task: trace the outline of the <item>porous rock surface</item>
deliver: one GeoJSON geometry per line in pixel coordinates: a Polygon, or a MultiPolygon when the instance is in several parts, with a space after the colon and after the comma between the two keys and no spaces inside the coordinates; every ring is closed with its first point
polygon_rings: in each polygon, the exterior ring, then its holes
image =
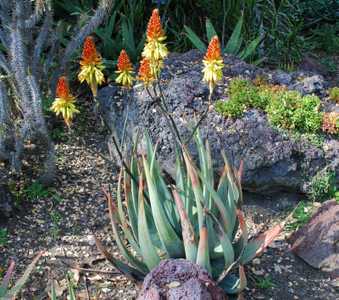
{"type": "MultiPolygon", "coordinates": [[[[248,191],[266,194],[283,191],[296,192],[308,192],[311,178],[319,171],[325,168],[336,171],[336,180],[339,181],[339,140],[327,136],[323,148],[318,148],[304,139],[295,139],[288,134],[270,126],[264,112],[253,109],[246,112],[241,119],[225,118],[212,109],[200,126],[202,137],[208,139],[216,168],[222,167],[223,161],[220,153],[224,151],[234,166],[238,167],[242,159],[244,163],[243,188],[248,191]]],[[[101,107],[102,116],[110,126],[116,130],[118,137],[121,133],[126,115],[128,115],[127,136],[131,137],[140,128],[147,128],[153,141],[159,141],[158,156],[166,173],[174,175],[175,157],[173,149],[174,141],[165,118],[142,87],[135,87],[129,94],[113,84],[100,90],[98,96],[101,107]]],[[[201,65],[202,54],[195,50],[182,54],[173,54],[167,60],[161,76],[163,92],[174,120],[182,136],[187,140],[194,126],[207,107],[208,87],[202,82],[201,65]]],[[[322,76],[303,72],[288,73],[281,71],[271,71],[248,64],[232,56],[224,55],[225,66],[223,80],[216,88],[212,103],[216,100],[221,99],[227,101],[227,88],[230,78],[240,76],[253,80],[258,75],[267,77],[270,83],[286,85],[290,89],[295,89],[304,94],[315,93],[321,97],[325,96],[326,83],[322,76]]],[[[195,158],[197,153],[192,142],[189,147],[195,158]]]]}
{"type": "Polygon", "coordinates": [[[211,278],[207,271],[200,266],[184,259],[171,259],[163,261],[146,276],[143,283],[142,288],[137,300],[208,300],[227,300],[227,297],[221,288],[220,289],[211,278]]]}
{"type": "Polygon", "coordinates": [[[293,252],[309,264],[314,267],[331,273],[331,275],[339,280],[339,205],[334,198],[333,200],[325,201],[318,209],[307,224],[306,224],[292,235],[290,239],[292,246],[291,248],[293,252]]]}

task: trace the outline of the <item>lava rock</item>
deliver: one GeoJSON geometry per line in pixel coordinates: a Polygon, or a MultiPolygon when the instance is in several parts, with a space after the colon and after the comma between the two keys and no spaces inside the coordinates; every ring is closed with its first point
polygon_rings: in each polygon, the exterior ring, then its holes
{"type": "MultiPolygon", "coordinates": [[[[337,171],[339,164],[339,140],[327,138],[323,149],[316,147],[304,139],[294,139],[287,134],[271,127],[264,112],[255,109],[249,110],[240,119],[225,118],[212,109],[199,127],[203,138],[209,141],[213,160],[216,170],[222,169],[223,163],[221,152],[225,152],[232,164],[236,167],[240,166],[240,161],[244,160],[244,175],[242,179],[242,186],[246,191],[266,194],[275,194],[284,191],[297,193],[309,191],[311,179],[316,173],[325,168],[337,171]]],[[[126,135],[128,144],[139,129],[147,129],[153,142],[158,142],[158,158],[163,168],[170,176],[175,176],[175,140],[166,119],[144,89],[139,86],[133,89],[128,94],[115,86],[107,86],[99,91],[98,98],[101,105],[103,117],[117,136],[121,135],[127,117],[126,135]]],[[[161,76],[162,88],[169,110],[184,141],[188,140],[194,127],[207,108],[208,104],[208,86],[202,82],[202,54],[197,51],[191,51],[184,54],[173,55],[167,59],[161,76]]],[[[281,71],[269,71],[247,64],[231,55],[224,55],[225,66],[223,80],[216,89],[212,102],[218,100],[227,101],[227,89],[229,81],[232,77],[240,75],[244,77],[253,79],[260,74],[269,75],[271,82],[279,80],[294,85],[298,83],[298,73],[285,74],[281,71]]],[[[196,160],[197,154],[193,140],[187,146],[196,160]]],[[[324,85],[320,84],[316,88],[320,88],[324,85]]]]}
{"type": "Polygon", "coordinates": [[[331,273],[334,278],[339,278],[339,243],[338,245],[339,237],[339,205],[334,198],[333,200],[325,201],[318,209],[307,224],[298,230],[291,236],[290,240],[292,244],[291,248],[293,252],[313,267],[326,271],[331,273]]]}
{"type": "Polygon", "coordinates": [[[302,94],[304,95],[309,94],[315,94],[321,96],[323,96],[325,92],[326,84],[322,75],[315,75],[313,76],[304,78],[292,86],[292,89],[294,89],[298,91],[302,94]]]}
{"type": "Polygon", "coordinates": [[[5,220],[11,216],[13,212],[14,208],[14,203],[12,195],[7,185],[3,184],[0,184],[0,220],[5,220]]]}
{"type": "Polygon", "coordinates": [[[219,288],[209,275],[207,271],[200,266],[184,259],[170,259],[163,261],[146,276],[140,293],[137,299],[140,300],[186,300],[224,300],[228,299],[226,295],[221,288],[219,288]]]}

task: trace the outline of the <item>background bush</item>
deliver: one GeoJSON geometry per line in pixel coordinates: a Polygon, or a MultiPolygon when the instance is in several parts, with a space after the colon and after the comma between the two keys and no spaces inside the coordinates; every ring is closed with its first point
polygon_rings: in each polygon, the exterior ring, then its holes
{"type": "MultiPolygon", "coordinates": [[[[206,17],[210,20],[221,39],[222,47],[224,48],[240,18],[244,18],[241,35],[243,48],[248,47],[253,40],[260,36],[262,42],[256,50],[256,57],[270,64],[286,68],[293,66],[301,60],[304,52],[314,49],[321,49],[331,54],[335,53],[338,48],[338,0],[194,0],[183,1],[179,0],[131,0],[127,1],[115,1],[106,23],[95,32],[101,41],[101,54],[112,63],[122,48],[126,48],[135,62],[138,58],[143,45],[144,29],[147,24],[147,17],[156,5],[160,8],[162,17],[165,25],[171,50],[181,52],[186,51],[194,47],[188,38],[184,30],[184,25],[189,26],[205,44],[209,41],[205,26],[206,17]]],[[[65,41],[68,35],[68,28],[76,22],[74,16],[81,16],[80,20],[85,22],[98,4],[98,0],[54,0],[55,15],[63,25],[65,41]]]]}

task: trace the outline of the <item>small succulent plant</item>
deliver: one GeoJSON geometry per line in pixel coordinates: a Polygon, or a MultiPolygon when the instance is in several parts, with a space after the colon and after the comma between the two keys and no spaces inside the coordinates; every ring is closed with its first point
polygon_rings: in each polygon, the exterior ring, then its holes
{"type": "Polygon", "coordinates": [[[13,275],[15,267],[15,261],[13,260],[11,261],[7,271],[1,283],[0,288],[0,299],[6,300],[15,299],[16,296],[20,290],[21,290],[28,280],[30,275],[34,269],[36,264],[42,255],[44,253],[40,252],[33,260],[24,272],[24,273],[15,283],[13,287],[9,288],[11,279],[13,275]]]}
{"type": "Polygon", "coordinates": [[[238,171],[231,167],[224,155],[225,164],[222,174],[216,186],[211,154],[208,142],[204,145],[198,131],[195,140],[199,156],[199,168],[196,167],[187,149],[184,145],[177,155],[175,184],[168,184],[162,174],[159,163],[156,158],[156,152],[146,134],[146,153],[139,160],[135,154],[131,156],[129,173],[122,169],[119,180],[117,191],[117,201],[113,202],[111,194],[105,191],[109,209],[109,214],[115,240],[122,255],[128,263],[122,262],[109,253],[100,241],[96,239],[97,247],[114,266],[127,276],[137,281],[141,281],[148,272],[158,265],[161,260],[169,258],[185,258],[204,267],[228,294],[238,294],[246,287],[246,279],[244,265],[260,253],[282,229],[281,224],[253,239],[249,240],[248,231],[241,207],[242,203],[241,180],[242,164],[238,171]],[[122,200],[121,188],[123,184],[126,206],[122,200]]]}

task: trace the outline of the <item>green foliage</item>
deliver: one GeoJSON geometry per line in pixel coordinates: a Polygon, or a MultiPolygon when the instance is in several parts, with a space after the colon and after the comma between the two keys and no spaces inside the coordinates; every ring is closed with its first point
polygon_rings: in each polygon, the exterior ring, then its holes
{"type": "Polygon", "coordinates": [[[310,219],[312,214],[312,203],[308,202],[301,201],[294,210],[293,215],[292,214],[293,219],[291,222],[286,225],[286,230],[290,231],[294,231],[306,224],[310,219]]]}
{"type": "Polygon", "coordinates": [[[327,57],[322,57],[320,58],[320,62],[325,68],[330,75],[335,75],[336,73],[338,68],[336,62],[333,58],[334,57],[325,56],[327,57]]]}
{"type": "Polygon", "coordinates": [[[329,97],[331,100],[337,102],[335,103],[339,103],[339,87],[334,87],[330,89],[329,92],[329,97]]]}
{"type": "Polygon", "coordinates": [[[318,172],[312,179],[310,185],[310,190],[309,194],[310,198],[314,201],[324,201],[336,196],[337,188],[335,184],[335,172],[326,170],[325,170],[318,172]]]}
{"type": "Polygon", "coordinates": [[[198,132],[195,138],[199,159],[199,168],[197,168],[185,147],[181,149],[181,154],[177,156],[175,184],[169,186],[166,182],[156,157],[156,151],[146,135],[146,154],[139,162],[136,154],[132,155],[129,165],[131,177],[123,170],[119,178],[117,194],[117,202],[113,201],[111,195],[105,192],[108,202],[109,214],[115,241],[127,264],[117,260],[107,252],[101,243],[97,240],[98,248],[114,266],[127,275],[141,281],[150,270],[157,266],[160,260],[168,258],[185,258],[201,265],[208,270],[215,279],[219,279],[220,285],[228,293],[232,294],[241,292],[246,286],[246,279],[243,266],[256,256],[281,230],[279,226],[257,238],[248,241],[248,233],[243,215],[241,211],[242,195],[239,171],[232,168],[225,158],[224,170],[217,185],[214,181],[213,163],[208,143],[204,144],[198,132]],[[123,204],[121,192],[122,179],[125,193],[126,211],[123,204]],[[230,271],[239,268],[239,277],[235,277],[230,271]],[[128,247],[124,241],[128,241],[128,247]]]}
{"type": "Polygon", "coordinates": [[[263,289],[270,289],[276,286],[272,280],[270,276],[266,276],[262,277],[256,277],[255,279],[255,283],[258,288],[263,289]]]}
{"type": "Polygon", "coordinates": [[[279,99],[270,102],[267,108],[267,113],[269,121],[274,125],[280,128],[295,130],[301,132],[315,133],[321,128],[322,118],[322,114],[319,112],[320,100],[317,96],[306,95],[308,96],[301,96],[297,91],[286,91],[280,95],[279,99]]]}
{"type": "Polygon", "coordinates": [[[244,111],[246,110],[246,106],[241,103],[234,101],[226,101],[218,100],[215,105],[215,110],[226,117],[238,118],[242,116],[244,111]]]}
{"type": "MultiPolygon", "coordinates": [[[[243,16],[241,16],[238,21],[225,47],[221,48],[223,53],[231,54],[235,55],[244,60],[253,58],[255,52],[261,41],[260,37],[258,37],[253,40],[249,42],[247,46],[241,50],[243,43],[243,37],[241,33],[243,26],[243,16]]],[[[207,46],[191,28],[185,25],[184,27],[186,35],[193,45],[202,52],[206,51],[207,46]]],[[[217,35],[216,31],[209,19],[206,19],[206,28],[207,42],[215,35],[217,35]]]]}
{"type": "Polygon", "coordinates": [[[7,228],[0,228],[0,246],[2,247],[6,246],[6,245],[8,242],[8,233],[7,228]]]}
{"type": "Polygon", "coordinates": [[[27,198],[28,200],[32,201],[47,197],[51,195],[51,191],[47,188],[44,187],[40,182],[36,181],[34,182],[24,190],[24,194],[27,198]]]}
{"type": "Polygon", "coordinates": [[[313,47],[317,50],[323,51],[327,53],[327,54],[334,55],[338,53],[339,45],[339,37],[337,31],[338,33],[339,27],[339,23],[334,24],[336,25],[326,24],[319,26],[313,30],[312,31],[310,39],[313,47]]]}
{"type": "Polygon", "coordinates": [[[237,78],[231,80],[229,86],[229,101],[217,101],[215,107],[216,111],[228,117],[241,117],[244,111],[249,108],[261,109],[267,112],[268,118],[271,124],[280,128],[292,130],[302,133],[317,133],[321,127],[322,119],[322,114],[319,112],[320,100],[317,96],[308,95],[303,97],[299,92],[286,90],[282,87],[265,84],[257,86],[247,80],[237,78]]]}

